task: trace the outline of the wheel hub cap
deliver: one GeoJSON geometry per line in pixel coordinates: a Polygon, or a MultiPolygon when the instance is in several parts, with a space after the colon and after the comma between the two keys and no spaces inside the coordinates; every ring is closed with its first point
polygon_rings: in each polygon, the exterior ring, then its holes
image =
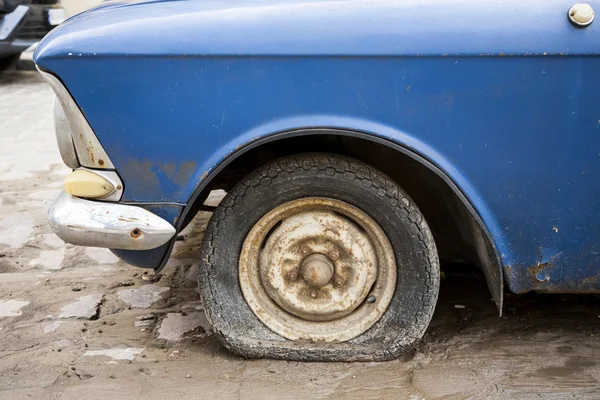
{"type": "Polygon", "coordinates": [[[313,288],[318,289],[324,286],[331,281],[334,271],[334,265],[328,257],[321,254],[312,254],[305,259],[302,263],[301,272],[302,270],[302,277],[305,283],[313,288]]]}
{"type": "Polygon", "coordinates": [[[332,211],[310,210],[288,217],[271,233],[260,255],[259,262],[262,283],[270,298],[288,312],[306,320],[317,321],[327,321],[342,317],[350,313],[364,301],[376,279],[377,271],[377,259],[372,245],[367,235],[345,217],[332,211]]]}
{"type": "Polygon", "coordinates": [[[387,236],[372,218],[357,208],[338,200],[322,198],[306,198],[291,201],[273,209],[259,220],[248,234],[240,252],[239,273],[241,289],[248,305],[259,319],[275,332],[289,339],[304,339],[324,341],[344,341],[360,335],[379,320],[391,302],[396,284],[396,270],[395,255],[387,236]]]}

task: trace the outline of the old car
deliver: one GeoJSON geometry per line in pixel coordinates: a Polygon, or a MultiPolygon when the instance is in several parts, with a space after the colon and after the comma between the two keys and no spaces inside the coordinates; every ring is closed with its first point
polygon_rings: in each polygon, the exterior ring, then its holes
{"type": "Polygon", "coordinates": [[[432,317],[440,284],[440,262],[474,263],[482,270],[492,296],[501,312],[504,292],[592,293],[600,291],[600,190],[595,187],[600,178],[600,26],[592,21],[600,3],[575,4],[562,0],[519,2],[413,1],[172,1],[113,2],[73,17],[43,39],[33,58],[56,94],[56,133],[63,162],[73,170],[48,214],[51,227],[66,243],[107,248],[129,264],[160,271],[166,264],[178,234],[201,209],[211,190],[222,189],[228,193],[215,210],[203,236],[185,239],[202,241],[198,285],[209,321],[225,346],[243,356],[311,360],[386,360],[402,355],[421,339],[432,317]]]}
{"type": "Polygon", "coordinates": [[[37,43],[51,30],[56,26],[65,20],[65,10],[58,4],[58,0],[0,0],[0,73],[15,63],[18,59],[21,53],[37,43]]]}

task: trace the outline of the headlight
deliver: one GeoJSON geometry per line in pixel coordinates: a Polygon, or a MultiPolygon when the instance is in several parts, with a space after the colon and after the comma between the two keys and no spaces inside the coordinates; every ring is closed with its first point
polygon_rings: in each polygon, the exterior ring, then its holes
{"type": "Polygon", "coordinates": [[[116,189],[111,182],[102,176],[91,171],[83,169],[79,169],[71,173],[65,178],[64,187],[66,192],[72,195],[85,198],[103,198],[113,193],[116,189]]]}
{"type": "Polygon", "coordinates": [[[85,167],[81,167],[66,176],[64,183],[64,191],[74,196],[83,198],[107,201],[119,201],[123,193],[123,185],[118,175],[115,171],[86,169],[85,167]]]}

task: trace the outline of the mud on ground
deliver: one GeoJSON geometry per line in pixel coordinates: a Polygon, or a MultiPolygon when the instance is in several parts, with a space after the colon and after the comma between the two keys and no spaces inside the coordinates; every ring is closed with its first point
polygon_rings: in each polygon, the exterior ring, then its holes
{"type": "Polygon", "coordinates": [[[178,241],[172,260],[160,276],[122,263],[107,250],[82,248],[67,245],[53,235],[45,220],[48,205],[61,189],[63,177],[69,172],[60,160],[52,131],[52,94],[35,73],[15,72],[0,76],[0,399],[169,399],[173,398],[252,399],[338,398],[343,399],[533,399],[600,398],[600,340],[600,299],[596,296],[506,295],[505,316],[500,319],[481,275],[471,268],[446,267],[438,306],[430,329],[420,346],[401,360],[382,363],[307,363],[242,359],[225,351],[211,334],[196,291],[196,259],[203,229],[211,214],[201,213],[178,241]]]}

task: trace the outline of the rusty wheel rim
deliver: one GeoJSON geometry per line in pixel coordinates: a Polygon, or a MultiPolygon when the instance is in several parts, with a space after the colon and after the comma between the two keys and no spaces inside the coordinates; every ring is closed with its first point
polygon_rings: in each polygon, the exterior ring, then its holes
{"type": "Polygon", "coordinates": [[[239,279],[244,298],[255,315],[269,328],[280,335],[290,340],[346,341],[358,336],[375,324],[387,310],[393,296],[396,283],[396,264],[394,252],[388,238],[376,222],[364,212],[349,204],[335,199],[313,197],[295,200],[276,207],[261,218],[249,232],[242,247],[239,264],[239,279]]]}

